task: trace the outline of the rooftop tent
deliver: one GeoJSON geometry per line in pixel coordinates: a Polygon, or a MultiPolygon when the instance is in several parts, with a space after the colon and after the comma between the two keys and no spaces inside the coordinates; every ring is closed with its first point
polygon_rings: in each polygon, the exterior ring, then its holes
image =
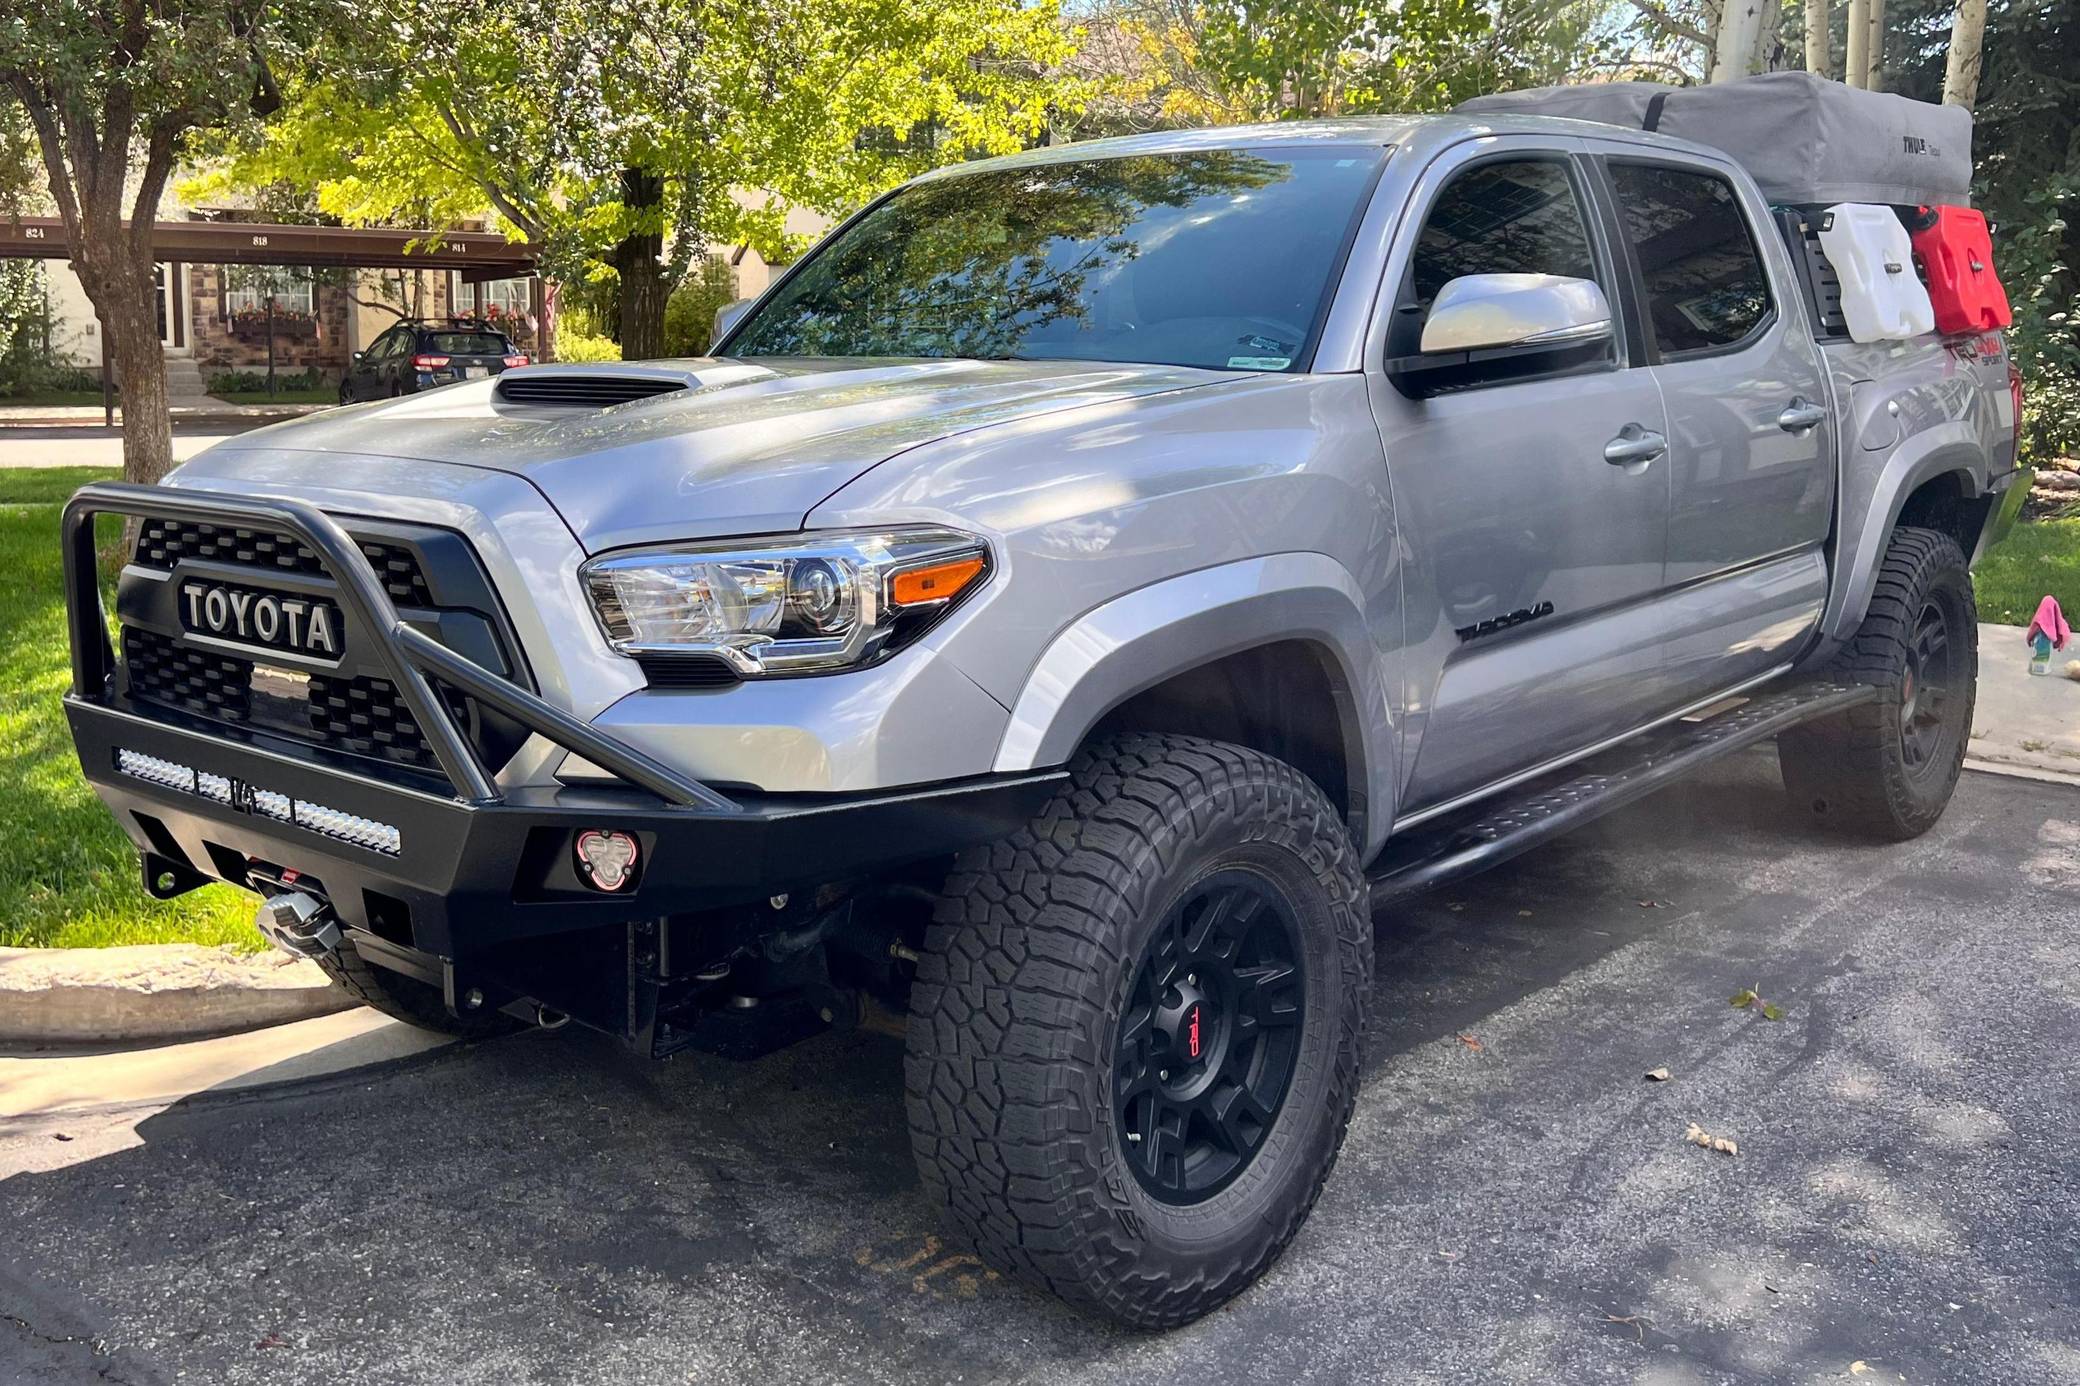
{"type": "Polygon", "coordinates": [[[1855,89],[1803,72],[1787,70],[1696,88],[1631,81],[1549,87],[1477,97],[1456,108],[1463,113],[1559,116],[1650,130],[1720,149],[1744,166],[1774,204],[1805,205],[1848,202],[1899,205],[1969,205],[1972,117],[1960,107],[1921,102],[1893,94],[1855,89]]]}

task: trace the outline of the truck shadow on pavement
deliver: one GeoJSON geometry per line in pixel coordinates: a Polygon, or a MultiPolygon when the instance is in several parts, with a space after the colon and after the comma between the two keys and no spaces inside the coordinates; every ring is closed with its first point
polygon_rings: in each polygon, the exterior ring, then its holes
{"type": "Polygon", "coordinates": [[[1295,1247],[1259,1288],[1196,1326],[1158,1338],[1123,1333],[998,1277],[941,1239],[910,1165],[896,1039],[832,1035],[747,1066],[687,1055],[655,1066],[574,1030],[442,1051],[312,1084],[192,1097],[138,1123],[135,1147],[0,1184],[14,1270],[0,1267],[0,1380],[12,1326],[36,1380],[312,1381],[1118,1380],[1229,1379],[1267,1362],[1300,1380],[1780,1380],[1880,1366],[1874,1379],[2080,1380],[2075,1214],[2076,1166],[2050,1116],[2080,1099],[2080,1065],[2055,1038],[2080,1020],[2072,975],[2016,977],[2070,934],[2074,875],[2055,882],[2066,913],[2048,919],[2040,880],[2080,801],[2059,788],[1970,779],[1951,820],[1924,844],[1885,850],[1830,843],[1789,819],[1768,760],[1749,757],[1490,874],[1380,917],[1378,1023],[1344,1161],[1295,1247]],[[1741,985],[1786,1004],[1776,1025],[1726,1005],[1741,985]],[[1737,1158],[1688,1145],[1689,1120],[1739,1136],[1737,1158]]]}

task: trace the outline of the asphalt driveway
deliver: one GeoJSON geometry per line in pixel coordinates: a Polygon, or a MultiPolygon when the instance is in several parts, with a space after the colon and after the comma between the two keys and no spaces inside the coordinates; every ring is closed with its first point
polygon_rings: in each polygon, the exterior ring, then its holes
{"type": "Polygon", "coordinates": [[[1199,1325],[1161,1337],[1135,1336],[1083,1319],[941,1247],[908,1162],[895,1039],[829,1038],[747,1067],[690,1057],[648,1066],[572,1031],[430,1053],[321,1080],[193,1097],[162,1110],[0,1126],[0,1381],[70,1382],[1373,1381],[1401,1382],[2080,1381],[2080,788],[1970,773],[1938,831],[1907,848],[1845,847],[1787,821],[1766,749],[1378,924],[1380,977],[1368,1082],[1338,1171],[1299,1241],[1260,1287],[1199,1325]],[[1744,986],[1785,1010],[1777,1023],[1726,1004],[1744,986]],[[1685,1142],[1690,1121],[1740,1144],[1731,1158],[1685,1142]]]}

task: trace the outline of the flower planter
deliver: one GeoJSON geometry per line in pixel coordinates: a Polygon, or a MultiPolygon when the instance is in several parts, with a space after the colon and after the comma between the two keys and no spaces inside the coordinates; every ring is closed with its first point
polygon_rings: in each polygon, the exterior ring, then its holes
{"type": "MultiPolygon", "coordinates": [[[[277,315],[273,321],[273,337],[282,340],[306,340],[316,337],[316,318],[277,315]]],[[[235,341],[265,343],[269,336],[269,326],[266,317],[240,315],[229,320],[230,335],[235,341]]]]}

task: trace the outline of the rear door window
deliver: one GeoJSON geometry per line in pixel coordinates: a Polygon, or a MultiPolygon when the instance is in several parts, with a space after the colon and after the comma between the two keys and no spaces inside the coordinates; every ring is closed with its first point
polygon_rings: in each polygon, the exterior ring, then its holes
{"type": "Polygon", "coordinates": [[[1769,285],[1759,251],[1732,185],[1723,177],[1701,170],[1631,162],[1613,162],[1608,166],[1625,234],[1639,269],[1650,332],[1663,358],[1721,351],[1743,343],[1762,326],[1772,311],[1769,285]]]}

